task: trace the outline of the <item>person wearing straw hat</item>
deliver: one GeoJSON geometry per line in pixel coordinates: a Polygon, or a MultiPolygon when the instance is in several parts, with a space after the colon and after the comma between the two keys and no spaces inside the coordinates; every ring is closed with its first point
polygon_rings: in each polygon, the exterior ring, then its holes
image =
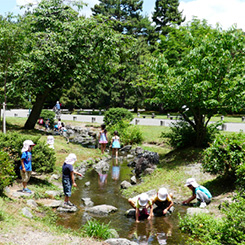
{"type": "Polygon", "coordinates": [[[160,188],[155,196],[153,196],[151,200],[152,202],[153,205],[154,203],[157,207],[153,210],[155,216],[161,215],[165,215],[168,213],[172,213],[174,209],[173,206],[174,202],[173,204],[172,197],[173,197],[172,193],[168,194],[168,192],[166,188],[160,188]]]}
{"type": "Polygon", "coordinates": [[[196,206],[200,206],[201,208],[205,208],[211,201],[212,196],[208,189],[203,186],[199,185],[194,178],[190,178],[186,180],[186,182],[185,186],[187,186],[192,192],[192,196],[186,200],[182,202],[183,205],[187,205],[188,204],[193,200],[196,198],[197,198],[197,202],[196,206]]]}
{"type": "Polygon", "coordinates": [[[69,200],[70,195],[71,197],[71,192],[72,186],[77,186],[75,182],[74,175],[75,174],[81,176],[82,176],[82,174],[75,171],[74,172],[73,165],[77,159],[76,155],[72,153],[70,153],[66,158],[64,163],[62,167],[62,181],[63,189],[65,197],[64,204],[63,206],[69,208],[76,205],[72,204],[69,200]]]}
{"type": "Polygon", "coordinates": [[[22,180],[23,186],[23,192],[30,193],[32,193],[30,189],[27,188],[27,184],[31,176],[32,170],[32,154],[31,152],[34,145],[35,147],[35,144],[30,140],[25,140],[23,143],[23,147],[21,151],[22,152],[21,159],[20,172],[22,180]]]}
{"type": "Polygon", "coordinates": [[[152,218],[153,216],[153,206],[151,201],[149,197],[146,193],[145,193],[140,194],[140,195],[133,198],[129,198],[128,201],[131,206],[136,209],[135,214],[136,218],[136,222],[139,223],[139,219],[140,215],[148,215],[148,220],[152,218]],[[150,208],[150,214],[148,214],[147,209],[150,208]]]}

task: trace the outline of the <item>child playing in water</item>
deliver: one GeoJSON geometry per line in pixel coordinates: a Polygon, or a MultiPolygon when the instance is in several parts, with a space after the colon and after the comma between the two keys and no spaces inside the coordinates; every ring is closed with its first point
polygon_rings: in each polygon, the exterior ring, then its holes
{"type": "Polygon", "coordinates": [[[136,217],[136,223],[139,223],[139,219],[140,213],[143,214],[148,215],[147,208],[150,207],[150,213],[148,217],[148,221],[149,220],[153,217],[153,206],[151,201],[149,197],[146,193],[142,193],[142,194],[133,198],[128,199],[129,204],[134,208],[136,209],[135,215],[136,217]],[[139,210],[142,209],[141,211],[139,210]]]}
{"type": "Polygon", "coordinates": [[[170,208],[174,206],[172,205],[174,204],[172,200],[172,193],[168,194],[167,189],[165,188],[160,188],[156,195],[152,197],[151,202],[152,200],[152,205],[155,204],[157,206],[153,211],[155,215],[166,215],[168,211],[169,212],[171,212],[173,211],[173,207],[172,209],[170,208]]]}
{"type": "Polygon", "coordinates": [[[106,147],[106,146],[108,142],[107,134],[107,130],[104,128],[106,128],[105,124],[102,124],[101,127],[101,131],[99,133],[99,142],[101,145],[101,153],[104,154],[106,147]]]}
{"type": "Polygon", "coordinates": [[[118,150],[120,147],[120,139],[118,135],[118,131],[114,131],[114,136],[112,138],[110,147],[112,147],[112,157],[114,157],[118,158],[118,150]]]}
{"type": "Polygon", "coordinates": [[[192,191],[192,196],[186,200],[181,203],[185,205],[188,204],[193,200],[196,198],[197,198],[197,206],[201,205],[200,206],[201,208],[205,208],[211,201],[212,196],[208,189],[203,186],[199,185],[194,178],[188,178],[185,185],[186,186],[192,191]]]}
{"type": "Polygon", "coordinates": [[[69,200],[70,195],[71,197],[71,192],[72,186],[77,186],[74,179],[74,174],[81,176],[82,176],[82,174],[75,171],[74,172],[73,165],[77,159],[76,155],[72,153],[67,156],[64,163],[62,167],[62,182],[65,198],[64,203],[64,207],[70,208],[71,207],[76,205],[72,204],[69,200]]]}

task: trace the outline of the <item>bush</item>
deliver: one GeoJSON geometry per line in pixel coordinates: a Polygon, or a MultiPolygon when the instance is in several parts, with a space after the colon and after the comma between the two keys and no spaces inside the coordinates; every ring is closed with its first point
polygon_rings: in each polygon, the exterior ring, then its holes
{"type": "Polygon", "coordinates": [[[2,193],[4,188],[5,187],[11,184],[16,177],[14,169],[14,161],[10,159],[10,157],[7,152],[4,152],[0,151],[0,177],[1,175],[0,182],[0,193],[2,193]]]}
{"type": "MultiPolygon", "coordinates": [[[[183,148],[191,146],[195,146],[197,137],[196,131],[190,125],[190,124],[182,120],[172,124],[174,125],[169,129],[171,129],[171,133],[162,133],[161,137],[165,138],[169,138],[169,144],[173,147],[179,149],[179,148],[183,148]]],[[[207,127],[206,130],[206,136],[202,143],[201,147],[207,147],[209,143],[213,141],[215,137],[215,134],[219,132],[218,131],[217,127],[221,124],[217,123],[217,124],[213,124],[207,127]]]]}
{"type": "Polygon", "coordinates": [[[167,133],[162,133],[161,137],[165,138],[169,138],[169,144],[173,147],[177,148],[181,148],[185,147],[192,146],[195,141],[195,136],[196,138],[195,132],[191,126],[187,123],[183,121],[181,121],[176,123],[171,127],[170,128],[171,132],[167,133]]]}
{"type": "Polygon", "coordinates": [[[238,172],[241,176],[245,174],[242,172],[242,167],[238,170],[245,160],[245,146],[244,142],[245,140],[245,136],[242,132],[238,134],[233,134],[228,137],[221,135],[217,135],[213,143],[204,151],[204,155],[203,166],[204,170],[213,174],[228,175],[235,176],[238,172]]]}
{"type": "Polygon", "coordinates": [[[129,122],[133,120],[133,114],[129,111],[127,109],[121,108],[112,108],[105,112],[104,117],[104,123],[109,126],[110,125],[114,125],[121,121],[122,120],[129,121],[129,122]]]}
{"type": "Polygon", "coordinates": [[[53,128],[55,119],[55,113],[54,111],[46,110],[42,110],[41,115],[40,113],[40,117],[43,117],[44,119],[44,123],[48,118],[50,121],[50,127],[53,128]]]}
{"type": "Polygon", "coordinates": [[[28,139],[32,140],[36,145],[33,149],[33,153],[32,164],[33,170],[39,172],[52,172],[55,164],[55,161],[54,150],[49,148],[46,144],[46,142],[44,142],[40,141],[40,137],[29,136],[25,135],[21,135],[17,133],[9,133],[5,134],[1,133],[0,136],[0,150],[3,151],[7,152],[10,158],[13,162],[15,171],[18,175],[19,173],[19,168],[21,160],[21,150],[23,146],[23,142],[28,139]]]}
{"type": "Polygon", "coordinates": [[[245,191],[245,165],[244,163],[240,165],[239,165],[237,169],[235,174],[236,176],[236,182],[238,189],[241,193],[245,191]]]}
{"type": "Polygon", "coordinates": [[[112,238],[113,236],[109,227],[109,224],[106,224],[102,223],[102,224],[98,221],[94,220],[90,220],[82,227],[83,232],[90,237],[97,238],[97,239],[101,239],[105,240],[109,238],[112,238]]]}
{"type": "Polygon", "coordinates": [[[113,135],[114,135],[114,131],[118,131],[118,132],[120,139],[121,145],[134,144],[138,144],[142,143],[143,139],[142,133],[138,127],[134,125],[131,125],[129,122],[122,120],[121,121],[114,125],[109,127],[110,137],[109,135],[109,139],[110,141],[113,135]]]}
{"type": "MultiPolygon", "coordinates": [[[[222,212],[226,215],[221,219],[216,219],[211,216],[207,214],[201,214],[192,216],[186,215],[182,218],[180,216],[180,229],[184,232],[188,233],[194,237],[200,239],[201,243],[197,242],[195,243],[202,244],[232,244],[236,245],[240,244],[244,244],[245,240],[245,223],[244,219],[245,215],[245,199],[238,196],[234,202],[230,204],[223,205],[222,212]]],[[[193,240],[191,244],[195,244],[193,240]]]]}

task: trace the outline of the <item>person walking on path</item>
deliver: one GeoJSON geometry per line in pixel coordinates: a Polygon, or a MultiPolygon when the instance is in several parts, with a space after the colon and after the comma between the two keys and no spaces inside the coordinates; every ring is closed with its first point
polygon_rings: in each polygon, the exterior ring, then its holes
{"type": "Polygon", "coordinates": [[[118,150],[120,147],[120,139],[118,135],[118,131],[114,131],[114,136],[112,138],[110,147],[112,147],[112,157],[118,158],[118,150]]]}
{"type": "Polygon", "coordinates": [[[108,142],[107,133],[106,126],[107,125],[103,124],[101,126],[101,131],[99,133],[99,142],[101,145],[101,153],[104,154],[106,147],[106,146],[108,142]]]}
{"type": "Polygon", "coordinates": [[[192,192],[192,196],[186,200],[181,203],[185,205],[186,205],[190,203],[190,202],[196,198],[197,198],[197,202],[196,206],[200,206],[201,208],[205,208],[211,201],[212,196],[208,189],[203,186],[199,185],[194,178],[190,178],[186,180],[186,182],[185,186],[187,186],[192,192]]]}
{"type": "Polygon", "coordinates": [[[23,188],[23,192],[30,193],[32,193],[30,189],[27,188],[27,184],[31,176],[32,170],[32,154],[31,152],[34,145],[35,147],[35,144],[30,140],[25,140],[23,143],[23,147],[21,151],[22,152],[21,159],[20,173],[22,178],[23,188]]]}
{"type": "Polygon", "coordinates": [[[77,186],[75,182],[74,175],[74,174],[78,175],[82,177],[82,174],[75,171],[74,172],[73,165],[77,159],[76,155],[72,153],[66,157],[66,158],[64,163],[62,167],[62,181],[63,189],[65,197],[64,203],[64,207],[69,208],[70,208],[75,205],[70,202],[69,199],[71,196],[71,192],[72,186],[76,187],[77,186]]]}
{"type": "Polygon", "coordinates": [[[160,188],[156,195],[152,197],[151,202],[152,200],[152,205],[155,204],[156,204],[157,207],[156,208],[155,207],[153,211],[156,216],[161,215],[165,215],[168,213],[172,213],[173,209],[173,203],[174,205],[172,198],[173,197],[172,193],[168,194],[168,192],[166,188],[160,188]]]}

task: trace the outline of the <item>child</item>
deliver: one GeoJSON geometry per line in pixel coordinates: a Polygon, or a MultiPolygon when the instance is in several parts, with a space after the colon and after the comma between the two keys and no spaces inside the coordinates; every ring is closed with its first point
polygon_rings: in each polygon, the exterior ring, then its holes
{"type": "Polygon", "coordinates": [[[106,144],[108,143],[107,133],[107,129],[106,131],[105,126],[106,128],[105,124],[102,124],[101,126],[101,130],[99,134],[99,142],[101,145],[101,152],[103,155],[106,148],[106,144]]]}
{"type": "Polygon", "coordinates": [[[194,178],[188,178],[185,185],[186,186],[192,191],[192,196],[186,200],[181,203],[185,205],[188,204],[193,200],[196,198],[197,198],[197,206],[201,205],[199,206],[202,208],[206,207],[211,201],[212,196],[208,189],[203,186],[199,185],[194,178]]]}
{"type": "Polygon", "coordinates": [[[142,193],[142,194],[133,198],[128,199],[129,204],[134,208],[136,209],[136,214],[135,212],[136,219],[136,223],[139,223],[139,219],[140,213],[143,214],[148,215],[147,208],[150,207],[150,213],[148,217],[148,221],[149,220],[153,217],[153,206],[151,201],[146,193],[142,193]],[[142,209],[140,212],[141,207],[142,209]]]}
{"type": "Polygon", "coordinates": [[[114,157],[118,158],[118,150],[120,147],[120,139],[118,135],[118,132],[116,131],[114,131],[114,136],[112,138],[110,147],[112,147],[112,156],[114,156],[114,157]]]}
{"type": "Polygon", "coordinates": [[[153,210],[156,215],[160,214],[162,215],[166,215],[168,211],[169,212],[172,212],[171,206],[172,207],[174,203],[173,204],[172,197],[173,195],[170,193],[169,195],[166,188],[160,188],[157,194],[151,199],[152,203],[152,205],[155,204],[158,206],[153,210]]]}
{"type": "Polygon", "coordinates": [[[49,129],[50,124],[50,120],[48,118],[45,122],[45,130],[48,131],[49,129]]]}
{"type": "Polygon", "coordinates": [[[32,149],[35,144],[30,140],[25,140],[23,143],[22,153],[21,160],[20,173],[22,178],[23,188],[23,192],[30,193],[32,193],[30,189],[27,188],[27,183],[29,180],[31,175],[32,169],[32,161],[31,163],[32,157],[32,152],[31,154],[32,149]]]}
{"type": "Polygon", "coordinates": [[[57,125],[58,129],[58,131],[60,131],[62,127],[62,123],[60,118],[59,117],[57,125]]]}
{"type": "Polygon", "coordinates": [[[63,122],[61,124],[62,127],[61,128],[62,135],[66,138],[67,144],[69,144],[69,139],[68,135],[67,130],[63,122]]]}
{"type": "Polygon", "coordinates": [[[70,195],[71,197],[71,193],[72,185],[76,187],[77,186],[74,179],[74,174],[76,174],[80,176],[82,176],[82,174],[75,171],[74,172],[73,165],[77,159],[75,154],[71,153],[66,158],[64,163],[62,167],[62,182],[65,198],[64,203],[64,207],[70,208],[71,207],[76,205],[72,204],[69,200],[70,195]]]}

